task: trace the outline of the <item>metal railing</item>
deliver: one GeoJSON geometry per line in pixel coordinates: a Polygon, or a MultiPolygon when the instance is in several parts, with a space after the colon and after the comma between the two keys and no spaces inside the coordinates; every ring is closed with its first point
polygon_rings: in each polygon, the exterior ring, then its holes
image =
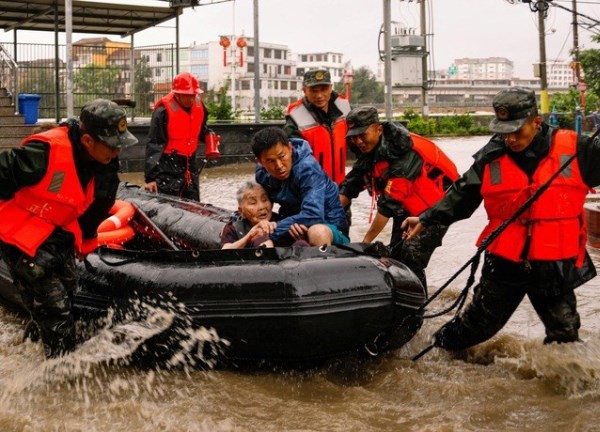
{"type": "Polygon", "coordinates": [[[0,45],[0,55],[1,87],[6,89],[13,99],[13,105],[15,108],[15,114],[19,114],[19,103],[18,96],[19,90],[18,75],[18,65],[17,63],[3,45],[0,45]]]}
{"type": "MultiPolygon", "coordinates": [[[[73,79],[74,113],[78,113],[83,105],[93,99],[98,98],[137,102],[128,104],[131,116],[147,116],[151,114],[154,102],[169,92],[174,74],[175,45],[169,44],[134,48],[133,55],[130,47],[117,44],[106,44],[97,43],[73,44],[73,79]],[[132,58],[134,67],[130,68],[132,58]]],[[[49,44],[16,44],[0,43],[0,67],[2,67],[2,83],[12,94],[17,106],[19,92],[36,94],[40,96],[39,107],[39,118],[44,119],[63,119],[66,115],[66,46],[49,44]],[[8,53],[15,49],[14,58],[8,53]],[[10,80],[10,85],[3,83],[10,80]]]]}

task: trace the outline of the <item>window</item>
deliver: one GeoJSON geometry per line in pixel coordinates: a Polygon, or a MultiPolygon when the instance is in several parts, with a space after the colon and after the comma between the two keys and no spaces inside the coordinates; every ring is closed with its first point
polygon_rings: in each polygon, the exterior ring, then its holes
{"type": "Polygon", "coordinates": [[[156,62],[162,62],[162,53],[158,52],[156,55],[156,62]]]}
{"type": "Polygon", "coordinates": [[[275,89],[279,89],[279,81],[275,80],[273,82],[273,88],[275,89]]]}
{"type": "Polygon", "coordinates": [[[241,90],[249,90],[251,89],[250,80],[242,80],[241,83],[241,90]]]}
{"type": "Polygon", "coordinates": [[[264,51],[264,58],[272,58],[272,50],[270,49],[265,48],[264,51]]]}
{"type": "Polygon", "coordinates": [[[287,90],[288,88],[288,81],[281,81],[281,90],[287,90]]]}
{"type": "Polygon", "coordinates": [[[284,74],[287,75],[291,75],[291,66],[285,66],[284,69],[284,74]]]}
{"type": "Polygon", "coordinates": [[[274,52],[274,58],[277,59],[281,59],[282,57],[282,51],[280,50],[275,49],[274,52]]]}
{"type": "Polygon", "coordinates": [[[208,65],[193,65],[191,68],[190,72],[194,75],[199,76],[207,76],[208,74],[208,65]]]}
{"type": "Polygon", "coordinates": [[[291,83],[290,81],[290,90],[297,90],[297,83],[296,81],[292,81],[291,83]]]}
{"type": "Polygon", "coordinates": [[[247,48],[247,56],[254,56],[254,46],[250,45],[248,45],[247,48]]]}
{"type": "Polygon", "coordinates": [[[207,49],[203,49],[201,50],[193,50],[191,53],[191,58],[194,59],[201,59],[208,58],[208,51],[207,49]]]}
{"type": "Polygon", "coordinates": [[[255,65],[254,62],[248,62],[247,65],[247,71],[250,73],[254,73],[255,69],[255,65]]]}

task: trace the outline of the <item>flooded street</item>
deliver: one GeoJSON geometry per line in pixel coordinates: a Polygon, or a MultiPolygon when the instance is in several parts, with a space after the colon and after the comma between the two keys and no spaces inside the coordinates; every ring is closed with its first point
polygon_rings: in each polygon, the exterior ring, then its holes
{"type": "MultiPolygon", "coordinates": [[[[410,358],[428,345],[431,336],[452,314],[428,320],[414,339],[401,349],[364,363],[336,362],[324,367],[307,371],[139,370],[134,367],[106,366],[102,360],[111,356],[97,340],[85,343],[81,350],[63,359],[44,361],[41,345],[22,341],[23,319],[0,307],[0,431],[361,431],[600,431],[600,277],[576,290],[582,324],[581,337],[585,343],[543,346],[544,329],[529,302],[525,300],[503,330],[493,339],[472,349],[459,359],[436,348],[415,363],[410,358]]],[[[435,253],[427,270],[430,294],[439,287],[476,252],[474,242],[487,220],[481,207],[471,219],[454,224],[435,253]]],[[[242,182],[253,177],[254,165],[250,163],[206,169],[201,174],[201,200],[221,207],[236,209],[235,191],[242,182]]],[[[486,142],[486,137],[436,140],[463,172],[470,165],[472,154],[486,142]]],[[[367,229],[370,200],[365,191],[353,204],[352,240],[359,241],[367,229]]],[[[463,288],[468,272],[464,272],[429,308],[430,313],[449,305],[463,288]]],[[[122,175],[124,180],[140,184],[142,177],[138,174],[122,175]]],[[[387,243],[390,229],[389,225],[379,238],[387,243]]],[[[600,266],[600,254],[592,250],[595,265],[600,266]]]]}

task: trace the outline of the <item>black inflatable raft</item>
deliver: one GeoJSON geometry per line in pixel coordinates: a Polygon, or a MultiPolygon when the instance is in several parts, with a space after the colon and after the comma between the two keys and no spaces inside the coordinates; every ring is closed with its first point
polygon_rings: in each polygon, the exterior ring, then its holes
{"type": "MultiPolygon", "coordinates": [[[[419,309],[427,296],[417,277],[403,264],[385,257],[371,256],[360,243],[346,247],[323,247],[228,250],[210,249],[218,243],[218,234],[232,213],[212,206],[146,192],[137,188],[121,187],[118,198],[134,203],[140,212],[132,222],[137,232],[136,237],[122,249],[103,248],[88,256],[86,263],[80,267],[80,289],[73,302],[79,318],[89,321],[113,311],[124,314],[131,306],[132,301],[147,302],[175,310],[178,318],[175,331],[156,339],[154,346],[146,347],[148,354],[164,359],[181,349],[190,329],[206,328],[217,334],[220,341],[218,352],[219,359],[238,364],[242,362],[303,363],[361,352],[373,355],[401,346],[413,337],[421,325],[419,309]]],[[[0,267],[0,296],[6,300],[19,301],[3,263],[0,267]]]]}

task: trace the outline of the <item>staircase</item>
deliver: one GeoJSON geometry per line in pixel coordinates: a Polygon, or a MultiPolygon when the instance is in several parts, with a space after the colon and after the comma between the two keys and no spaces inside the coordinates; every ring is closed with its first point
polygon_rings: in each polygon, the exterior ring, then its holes
{"type": "Polygon", "coordinates": [[[15,108],[13,102],[13,98],[5,88],[0,88],[0,151],[2,151],[18,146],[23,139],[32,134],[35,125],[25,125],[24,121],[24,116],[15,112],[15,108]]]}

